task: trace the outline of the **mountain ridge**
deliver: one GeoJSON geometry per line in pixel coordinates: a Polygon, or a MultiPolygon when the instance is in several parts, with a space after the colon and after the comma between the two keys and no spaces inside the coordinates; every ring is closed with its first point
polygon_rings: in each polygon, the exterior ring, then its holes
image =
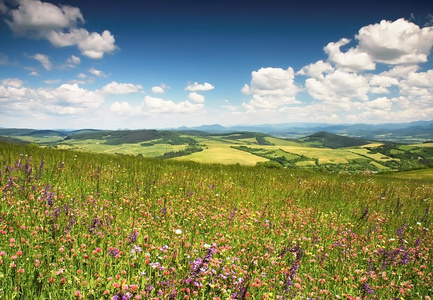
{"type": "Polygon", "coordinates": [[[0,136],[32,136],[37,137],[56,136],[63,138],[84,134],[93,134],[97,135],[102,132],[115,132],[120,133],[144,131],[142,130],[165,132],[203,132],[213,134],[217,134],[237,132],[256,132],[282,138],[299,138],[325,131],[330,133],[354,138],[370,140],[378,140],[408,143],[424,142],[429,140],[433,140],[433,120],[429,121],[420,121],[405,123],[394,123],[372,124],[361,123],[357,124],[339,124],[317,123],[290,123],[247,125],[224,126],[219,124],[212,124],[189,127],[185,126],[174,128],[148,129],[120,130],[85,129],[71,130],[66,130],[15,128],[0,128],[0,136]]]}

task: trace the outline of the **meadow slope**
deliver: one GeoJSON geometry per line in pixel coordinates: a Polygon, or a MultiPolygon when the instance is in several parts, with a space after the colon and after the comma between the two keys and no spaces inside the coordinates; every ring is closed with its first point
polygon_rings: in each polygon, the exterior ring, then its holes
{"type": "Polygon", "coordinates": [[[334,299],[429,299],[433,294],[431,283],[433,278],[432,252],[433,246],[431,204],[433,192],[433,182],[427,177],[398,178],[394,175],[352,175],[317,173],[306,170],[273,169],[232,165],[208,164],[91,153],[0,143],[0,259],[0,299],[305,299],[309,298],[334,299]]]}

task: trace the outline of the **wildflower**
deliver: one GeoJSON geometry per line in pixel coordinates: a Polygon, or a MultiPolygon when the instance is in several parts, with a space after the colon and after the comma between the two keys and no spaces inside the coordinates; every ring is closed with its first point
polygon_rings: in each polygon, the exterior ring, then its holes
{"type": "Polygon", "coordinates": [[[138,232],[134,230],[134,232],[129,235],[128,241],[131,243],[135,243],[136,241],[137,235],[138,237],[138,232]]]}
{"type": "Polygon", "coordinates": [[[77,290],[75,293],[75,296],[80,299],[82,299],[83,296],[82,296],[81,292],[77,290]]]}
{"type": "Polygon", "coordinates": [[[108,252],[109,256],[116,257],[119,252],[119,249],[111,247],[109,247],[108,252]]]}
{"type": "Polygon", "coordinates": [[[175,232],[175,234],[179,235],[182,234],[182,230],[180,229],[176,229],[175,232]]]}
{"type": "Polygon", "coordinates": [[[363,295],[372,294],[374,294],[374,290],[371,289],[368,283],[364,283],[362,286],[362,289],[363,295]]]}

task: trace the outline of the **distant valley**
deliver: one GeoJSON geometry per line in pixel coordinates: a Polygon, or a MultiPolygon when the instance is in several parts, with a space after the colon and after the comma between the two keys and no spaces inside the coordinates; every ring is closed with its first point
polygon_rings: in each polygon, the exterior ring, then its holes
{"type": "Polygon", "coordinates": [[[289,129],[286,125],[263,125],[259,127],[232,127],[228,128],[218,125],[214,125],[191,128],[181,128],[166,130],[103,130],[87,129],[70,131],[64,130],[0,129],[0,140],[19,143],[32,143],[44,147],[113,154],[165,159],[188,160],[204,163],[254,165],[272,168],[304,168],[322,171],[355,173],[366,172],[372,173],[429,168],[433,166],[433,122],[419,122],[411,124],[326,126],[318,124],[289,129]]]}

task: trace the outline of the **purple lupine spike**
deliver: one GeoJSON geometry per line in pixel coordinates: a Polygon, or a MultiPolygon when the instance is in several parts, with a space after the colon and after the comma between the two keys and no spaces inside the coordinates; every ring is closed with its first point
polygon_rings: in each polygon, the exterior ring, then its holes
{"type": "Polygon", "coordinates": [[[364,295],[370,294],[372,295],[374,294],[374,290],[372,289],[371,288],[368,283],[364,283],[362,286],[362,291],[364,295]]]}
{"type": "Polygon", "coordinates": [[[406,221],[400,229],[399,229],[397,233],[398,237],[400,237],[401,239],[402,235],[402,234],[404,230],[405,229],[407,224],[406,225],[406,221]]]}
{"type": "Polygon", "coordinates": [[[135,229],[129,236],[128,241],[131,243],[135,243],[136,241],[137,235],[138,237],[138,233],[135,229]]]}
{"type": "Polygon", "coordinates": [[[67,226],[66,225],[65,233],[69,233],[69,232],[72,228],[73,224],[74,226],[75,221],[75,217],[73,217],[69,222],[67,226]]]}

